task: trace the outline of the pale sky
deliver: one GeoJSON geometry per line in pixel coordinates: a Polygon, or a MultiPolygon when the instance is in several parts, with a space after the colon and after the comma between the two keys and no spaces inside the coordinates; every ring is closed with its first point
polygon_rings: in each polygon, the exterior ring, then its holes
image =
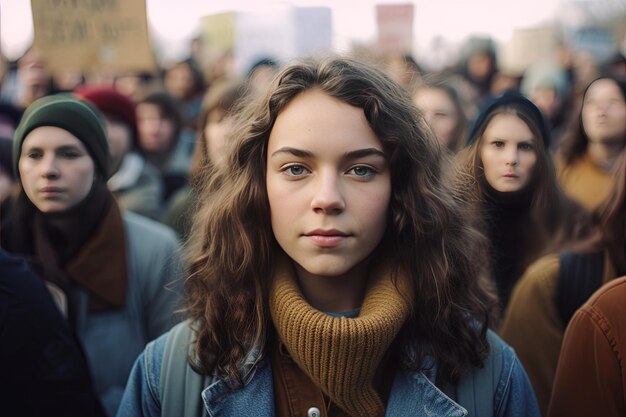
{"type": "MultiPolygon", "coordinates": [[[[279,5],[310,6],[329,6],[332,10],[333,47],[340,51],[348,48],[352,41],[369,42],[376,38],[375,4],[413,3],[415,7],[414,38],[416,55],[428,48],[434,38],[439,36],[451,42],[460,42],[471,34],[489,35],[501,42],[507,41],[515,27],[526,27],[548,23],[555,18],[559,6],[570,0],[527,0],[523,1],[479,0],[466,1],[460,0],[334,0],[294,0],[282,2],[259,0],[147,0],[147,10],[151,34],[158,42],[167,46],[166,51],[174,59],[184,56],[190,38],[198,33],[200,16],[229,11],[247,11],[279,5]]],[[[5,55],[11,59],[18,58],[31,41],[33,34],[30,0],[0,0],[0,44],[5,55]]]]}

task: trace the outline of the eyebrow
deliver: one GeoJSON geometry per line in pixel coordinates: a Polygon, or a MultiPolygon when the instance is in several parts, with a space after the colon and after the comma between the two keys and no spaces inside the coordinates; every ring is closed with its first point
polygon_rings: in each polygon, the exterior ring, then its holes
{"type": "MultiPolygon", "coordinates": [[[[75,150],[76,151],[84,152],[87,150],[83,150],[80,146],[73,144],[69,144],[65,145],[62,145],[57,148],[54,149],[54,152],[75,150]]],[[[33,145],[35,146],[30,145],[32,146],[25,146],[21,149],[24,151],[42,151],[44,147],[37,145],[33,145]]]]}
{"type": "MultiPolygon", "coordinates": [[[[381,157],[386,159],[386,156],[384,152],[376,148],[365,148],[347,152],[345,153],[342,158],[348,160],[357,159],[370,156],[376,156],[381,157]]],[[[282,153],[286,153],[302,158],[311,158],[315,156],[312,152],[290,147],[284,147],[277,150],[271,154],[271,157],[274,157],[282,153]]]]}

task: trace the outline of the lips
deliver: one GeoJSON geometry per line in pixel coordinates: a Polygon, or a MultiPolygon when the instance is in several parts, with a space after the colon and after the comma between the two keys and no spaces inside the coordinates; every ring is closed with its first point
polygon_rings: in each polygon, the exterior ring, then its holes
{"type": "Polygon", "coordinates": [[[47,187],[43,187],[38,191],[45,197],[56,197],[60,195],[64,192],[64,189],[59,187],[53,186],[45,186],[47,187]]]}
{"type": "Polygon", "coordinates": [[[515,174],[511,173],[507,173],[509,174],[504,174],[503,176],[504,178],[515,179],[519,178],[519,176],[515,174]]]}
{"type": "Polygon", "coordinates": [[[315,245],[319,247],[326,248],[330,248],[338,246],[347,240],[351,235],[340,230],[332,229],[324,230],[320,229],[316,229],[303,235],[315,245]]]}

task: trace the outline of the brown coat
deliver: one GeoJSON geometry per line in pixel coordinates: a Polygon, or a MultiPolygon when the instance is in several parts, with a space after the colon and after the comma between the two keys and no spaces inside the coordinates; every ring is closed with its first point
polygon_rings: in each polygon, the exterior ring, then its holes
{"type": "MultiPolygon", "coordinates": [[[[541,258],[529,267],[517,284],[513,292],[499,332],[503,339],[514,348],[529,377],[537,398],[543,416],[547,411],[564,331],[564,327],[559,316],[554,300],[559,273],[559,256],[555,254],[541,258]]],[[[615,277],[615,269],[606,255],[604,270],[603,283],[615,277]]]]}
{"type": "Polygon", "coordinates": [[[595,293],[581,309],[573,317],[566,331],[555,378],[554,389],[550,405],[548,416],[552,417],[563,416],[589,416],[594,415],[608,417],[626,416],[626,276],[607,284],[595,293]]]}
{"type": "Polygon", "coordinates": [[[569,166],[564,166],[563,162],[557,159],[556,163],[558,180],[566,195],[581,205],[590,212],[597,208],[610,195],[614,180],[613,175],[609,172],[602,169],[594,163],[587,152],[569,166]]]}

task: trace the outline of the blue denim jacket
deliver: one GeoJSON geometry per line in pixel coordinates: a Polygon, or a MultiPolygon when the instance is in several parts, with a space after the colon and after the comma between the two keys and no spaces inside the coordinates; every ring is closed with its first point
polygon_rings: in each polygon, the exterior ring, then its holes
{"type": "MultiPolygon", "coordinates": [[[[244,366],[249,368],[244,387],[232,393],[225,382],[216,378],[208,378],[206,387],[201,391],[205,415],[213,417],[224,416],[274,416],[273,386],[271,365],[265,357],[257,363],[257,355],[251,355],[244,366]]],[[[434,383],[435,372],[407,372],[399,370],[395,376],[386,410],[386,416],[400,417],[405,416],[421,417],[432,416],[458,417],[475,415],[458,404],[438,388],[434,383]]],[[[149,344],[137,360],[131,373],[117,417],[154,417],[161,416],[161,407],[159,389],[161,367],[167,334],[149,344]]],[[[493,333],[489,337],[492,345],[492,352],[498,349],[502,352],[503,364],[500,376],[493,376],[497,379],[492,415],[499,417],[529,417],[540,416],[535,397],[525,372],[512,349],[493,333]]]]}

